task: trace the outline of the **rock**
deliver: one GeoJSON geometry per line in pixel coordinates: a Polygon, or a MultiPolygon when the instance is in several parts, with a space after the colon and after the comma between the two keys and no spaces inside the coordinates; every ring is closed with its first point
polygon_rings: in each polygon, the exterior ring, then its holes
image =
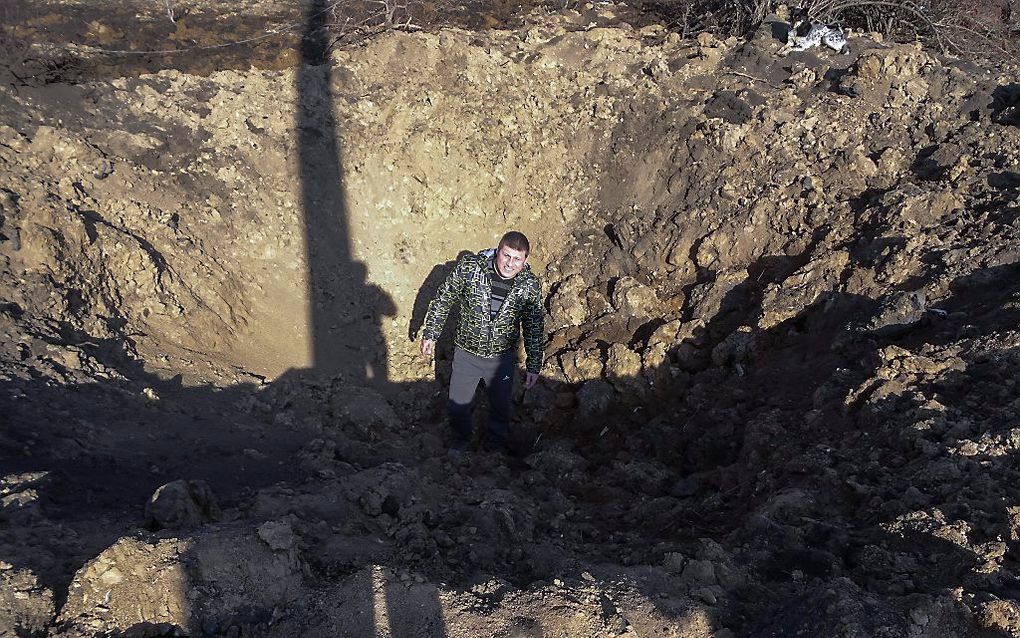
{"type": "MultiPolygon", "coordinates": [[[[692,321],[681,325],[678,331],[678,338],[682,339],[705,325],[720,313],[727,298],[734,289],[748,278],[746,269],[730,268],[717,272],[714,280],[695,285],[690,291],[687,305],[693,308],[692,321]]],[[[732,243],[729,237],[713,236],[716,243],[704,242],[701,247],[702,252],[712,248],[711,256],[699,256],[699,264],[717,260],[719,251],[723,250],[732,243]]]]}
{"type": "Polygon", "coordinates": [[[923,507],[931,500],[925,495],[915,486],[910,486],[904,491],[902,499],[906,505],[911,508],[919,508],[923,507]]]}
{"type": "Polygon", "coordinates": [[[358,501],[362,511],[371,516],[380,516],[383,512],[383,506],[389,496],[389,492],[384,487],[378,486],[372,486],[359,497],[358,501]]]}
{"type": "Polygon", "coordinates": [[[951,169],[955,167],[966,154],[965,149],[958,144],[952,143],[943,143],[936,147],[934,151],[929,154],[925,163],[918,168],[926,171],[928,177],[938,178],[947,176],[951,169]]]}
{"type": "Polygon", "coordinates": [[[692,591],[692,595],[707,604],[713,606],[717,604],[719,588],[715,587],[702,587],[692,591]]]}
{"type": "MultiPolygon", "coordinates": [[[[65,629],[95,627],[97,621],[105,630],[127,629],[141,623],[165,623],[186,630],[191,626],[192,618],[187,594],[194,586],[181,558],[189,547],[186,541],[170,539],[150,543],[139,539],[124,538],[105,550],[76,573],[69,589],[67,600],[62,609],[58,620],[65,629]]],[[[100,632],[90,631],[88,636],[100,632]]]]}
{"type": "Polygon", "coordinates": [[[305,467],[321,472],[334,471],[342,458],[335,440],[329,439],[316,438],[307,442],[296,456],[305,467]]]}
{"type": "MultiPolygon", "coordinates": [[[[202,635],[202,627],[220,627],[244,621],[255,610],[271,610],[275,607],[286,607],[297,597],[307,593],[302,585],[303,567],[295,549],[274,549],[251,527],[208,527],[198,530],[187,538],[156,539],[122,538],[76,572],[58,620],[66,635],[122,634],[130,629],[147,627],[147,635],[166,635],[174,631],[183,635],[202,635]],[[154,626],[165,627],[164,634],[151,634],[154,626]]],[[[269,537],[279,540],[286,535],[277,527],[269,537]]]]}
{"type": "Polygon", "coordinates": [[[705,31],[698,34],[697,39],[698,45],[704,47],[717,46],[719,42],[713,34],[709,32],[705,31]]]}
{"type": "Polygon", "coordinates": [[[578,404],[577,413],[577,419],[586,420],[600,416],[606,413],[615,398],[615,392],[612,385],[603,379],[594,379],[583,384],[577,395],[578,404]]]}
{"type": "Polygon", "coordinates": [[[399,427],[400,421],[389,402],[379,393],[373,389],[357,386],[347,386],[340,392],[336,392],[332,397],[331,408],[341,427],[349,427],[370,438],[380,437],[383,432],[391,431],[399,427]]]}
{"type": "Polygon", "coordinates": [[[204,599],[196,601],[194,613],[203,618],[229,618],[245,608],[268,609],[286,605],[306,592],[303,583],[305,568],[296,549],[273,549],[263,540],[255,529],[245,525],[205,531],[194,540],[185,556],[188,572],[195,587],[208,591],[213,587],[218,588],[204,599]]]}
{"type": "Polygon", "coordinates": [[[49,472],[32,472],[21,474],[13,474],[0,478],[0,515],[7,525],[14,525],[27,526],[39,521],[43,516],[42,508],[40,502],[40,491],[46,487],[52,487],[53,482],[49,472]]]}
{"type": "Polygon", "coordinates": [[[569,383],[578,383],[601,377],[603,372],[603,364],[601,352],[596,348],[591,349],[570,351],[560,355],[559,360],[565,377],[569,383]]]}
{"type": "Polygon", "coordinates": [[[588,285],[580,274],[573,274],[562,281],[551,296],[548,304],[551,321],[549,328],[555,328],[580,325],[588,319],[589,312],[585,297],[588,285]]]}
{"type": "Polygon", "coordinates": [[[625,392],[638,392],[647,386],[641,374],[642,366],[641,356],[622,344],[614,344],[609,348],[605,365],[605,373],[611,383],[619,390],[625,392]]]}
{"type": "Polygon", "coordinates": [[[682,342],[674,347],[671,354],[676,361],[678,367],[687,372],[697,372],[704,369],[711,360],[710,354],[703,349],[687,342],[682,342]]]}
{"type": "Polygon", "coordinates": [[[1006,636],[1020,636],[1020,604],[1014,600],[993,600],[982,605],[975,616],[980,628],[1001,632],[1006,636]]]}
{"type": "Polygon", "coordinates": [[[289,522],[285,521],[268,521],[262,524],[258,529],[258,535],[273,551],[285,551],[294,548],[296,543],[296,539],[293,528],[289,522]]]}
{"type": "Polygon", "coordinates": [[[927,308],[925,291],[923,289],[907,292],[898,292],[888,296],[881,301],[880,309],[872,319],[865,325],[865,329],[873,332],[875,336],[887,338],[901,336],[914,328],[916,323],[925,317],[927,308]]]}
{"type": "Polygon", "coordinates": [[[629,316],[645,317],[654,315],[660,304],[654,290],[632,277],[625,276],[618,279],[615,283],[611,297],[611,303],[616,310],[629,316]]]}
{"type": "Polygon", "coordinates": [[[11,564],[0,561],[0,636],[41,635],[52,621],[56,613],[52,590],[42,585],[32,571],[22,568],[15,568],[11,564]]]}
{"type": "Polygon", "coordinates": [[[878,174],[887,178],[902,175],[908,164],[908,159],[899,148],[886,148],[878,157],[878,174]]]}
{"type": "Polygon", "coordinates": [[[664,555],[663,562],[663,568],[670,572],[670,573],[679,574],[683,571],[687,561],[683,554],[676,552],[668,552],[664,555]]]}
{"type": "Polygon", "coordinates": [[[1006,554],[1008,548],[1006,542],[996,541],[984,543],[976,545],[974,549],[976,554],[989,563],[993,563],[1001,560],[1006,554]]]}
{"type": "Polygon", "coordinates": [[[673,374],[679,370],[670,365],[668,346],[662,343],[656,343],[647,347],[640,355],[641,373],[651,386],[660,386],[669,382],[673,374]]]}
{"type": "Polygon", "coordinates": [[[906,81],[906,76],[913,75],[927,59],[926,55],[916,49],[911,51],[906,48],[898,48],[894,50],[871,49],[862,53],[850,70],[851,74],[869,82],[873,82],[891,77],[896,77],[902,81],[906,81]]]}
{"type": "Polygon", "coordinates": [[[650,345],[658,344],[669,345],[674,343],[682,325],[679,320],[675,320],[663,324],[656,329],[649,338],[648,343],[650,345]]]}
{"type": "Polygon", "coordinates": [[[756,339],[751,327],[747,326],[741,326],[731,333],[712,349],[711,358],[713,365],[723,366],[741,363],[746,363],[751,360],[756,349],[756,339]]]}
{"type": "Polygon", "coordinates": [[[707,560],[696,560],[689,561],[684,569],[680,577],[680,582],[693,590],[718,584],[713,563],[707,560]]]}
{"type": "Polygon", "coordinates": [[[1006,509],[1008,520],[1008,530],[1009,540],[1015,543],[1016,542],[1020,541],[1020,506],[1008,506],[1006,509]]]}
{"type": "Polygon", "coordinates": [[[762,329],[769,329],[799,314],[816,301],[825,292],[834,288],[850,260],[846,251],[831,251],[815,258],[787,278],[780,284],[770,284],[766,287],[762,300],[762,313],[757,326],[762,329]]]}
{"type": "Polygon", "coordinates": [[[221,513],[212,490],[204,480],[177,480],[159,487],[145,506],[145,526],[153,530],[163,529],[181,530],[193,528],[207,522],[218,520],[221,513]]]}

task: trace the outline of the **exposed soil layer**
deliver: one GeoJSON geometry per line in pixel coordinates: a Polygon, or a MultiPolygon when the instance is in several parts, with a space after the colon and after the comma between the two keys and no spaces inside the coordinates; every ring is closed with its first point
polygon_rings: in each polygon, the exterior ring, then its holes
{"type": "Polygon", "coordinates": [[[630,27],[626,6],[531,14],[518,29],[383,34],[308,65],[308,50],[281,49],[280,64],[109,69],[56,82],[13,82],[0,91],[0,636],[390,636],[1019,636],[1020,435],[1020,75],[866,37],[852,38],[846,56],[818,50],[782,55],[779,17],[745,40],[683,39],[656,26],[630,27]],[[542,382],[519,396],[513,455],[487,453],[484,438],[464,455],[447,455],[443,413],[452,346],[446,337],[435,362],[421,358],[416,341],[428,299],[461,251],[488,248],[509,227],[525,231],[535,244],[530,264],[545,284],[547,347],[542,382]]]}

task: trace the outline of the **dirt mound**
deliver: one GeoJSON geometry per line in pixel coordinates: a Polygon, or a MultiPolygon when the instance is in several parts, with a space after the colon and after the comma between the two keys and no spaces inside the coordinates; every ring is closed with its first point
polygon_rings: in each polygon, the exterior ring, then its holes
{"type": "Polygon", "coordinates": [[[858,36],[848,56],[813,50],[784,56],[770,26],[744,40],[682,39],[658,27],[629,28],[606,6],[539,16],[513,31],[386,34],[317,66],[198,74],[181,67],[115,80],[0,88],[0,408],[3,412],[0,553],[0,633],[35,635],[577,635],[1017,635],[1018,455],[1020,247],[1020,75],[858,36]],[[513,458],[478,452],[447,458],[442,414],[450,351],[426,363],[414,343],[428,299],[460,251],[489,247],[507,227],[529,233],[548,302],[545,378],[521,399],[513,458]]]}

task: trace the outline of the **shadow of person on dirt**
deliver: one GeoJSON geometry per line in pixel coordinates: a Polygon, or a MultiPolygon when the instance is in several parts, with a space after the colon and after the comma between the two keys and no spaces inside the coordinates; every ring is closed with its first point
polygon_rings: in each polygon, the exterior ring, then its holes
{"type": "MultiPolygon", "coordinates": [[[[419,342],[430,302],[434,299],[439,288],[453,270],[460,259],[472,253],[467,250],[461,250],[454,259],[434,266],[419,288],[416,295],[408,327],[408,339],[413,342],[419,342]]],[[[434,373],[439,395],[447,388],[452,372],[452,362],[454,350],[453,339],[460,315],[459,305],[454,305],[449,314],[439,337],[436,341],[435,352],[433,357],[434,373]]],[[[445,400],[433,401],[432,417],[438,420],[445,419],[445,400]]]]}
{"type": "MultiPolygon", "coordinates": [[[[455,258],[442,264],[435,265],[420,286],[416,295],[408,328],[408,340],[413,341],[418,341],[430,303],[434,299],[439,288],[453,270],[460,259],[473,253],[467,250],[461,250],[455,258]]],[[[455,313],[459,314],[459,309],[455,308],[451,312],[444,327],[443,338],[445,340],[452,336],[451,328],[456,325],[456,317],[455,313]]]]}

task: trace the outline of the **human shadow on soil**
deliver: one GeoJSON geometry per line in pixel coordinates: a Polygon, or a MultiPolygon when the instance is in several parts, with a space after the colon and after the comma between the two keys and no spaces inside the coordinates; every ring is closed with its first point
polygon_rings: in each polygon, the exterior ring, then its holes
{"type": "MultiPolygon", "coordinates": [[[[434,299],[439,288],[453,270],[460,259],[471,254],[468,250],[461,250],[454,259],[434,266],[420,286],[415,298],[411,316],[408,326],[408,338],[412,341],[418,340],[425,320],[430,302],[434,299]]],[[[451,328],[456,325],[459,312],[455,307],[451,312],[445,325],[442,340],[446,340],[452,336],[451,328]]]]}
{"type": "MultiPolygon", "coordinates": [[[[472,253],[467,250],[461,250],[455,259],[434,266],[417,291],[408,327],[408,337],[410,341],[420,341],[429,305],[434,298],[439,288],[452,271],[460,259],[472,253]]],[[[460,315],[459,305],[455,305],[451,310],[436,343],[433,359],[435,380],[440,388],[446,388],[452,373],[452,361],[454,352],[453,339],[460,315]]],[[[441,410],[433,410],[433,416],[438,419],[445,419],[445,413],[441,410]]]]}

